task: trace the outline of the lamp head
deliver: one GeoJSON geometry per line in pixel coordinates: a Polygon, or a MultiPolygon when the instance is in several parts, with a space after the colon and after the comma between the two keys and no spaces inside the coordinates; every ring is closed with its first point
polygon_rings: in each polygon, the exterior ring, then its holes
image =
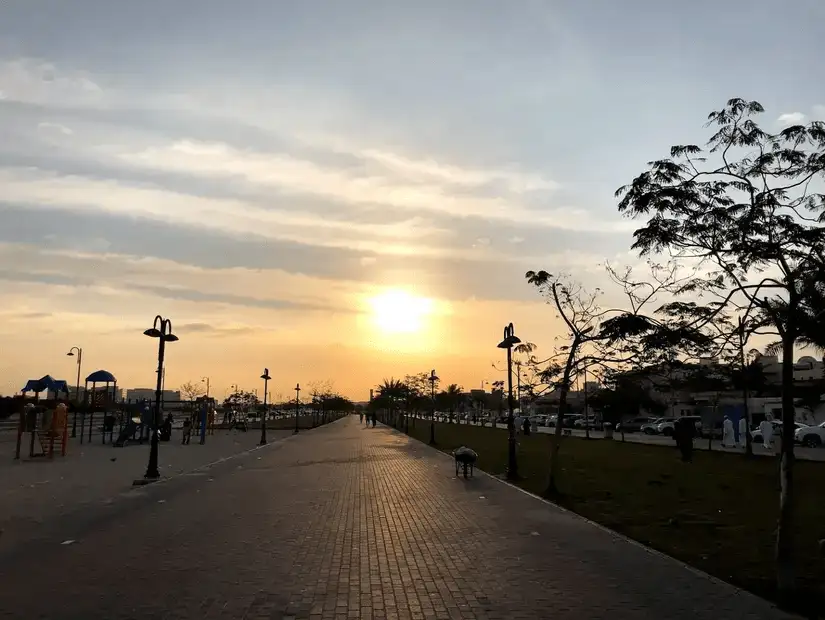
{"type": "Polygon", "coordinates": [[[70,356],[74,356],[74,355],[73,351],[70,351],[65,355],[70,356]]]}
{"type": "Polygon", "coordinates": [[[144,335],[155,338],[160,338],[162,334],[161,333],[157,328],[153,327],[144,331],[144,335]]]}
{"type": "Polygon", "coordinates": [[[179,340],[179,338],[175,335],[170,333],[164,335],[164,340],[167,342],[174,342],[179,340]]]}

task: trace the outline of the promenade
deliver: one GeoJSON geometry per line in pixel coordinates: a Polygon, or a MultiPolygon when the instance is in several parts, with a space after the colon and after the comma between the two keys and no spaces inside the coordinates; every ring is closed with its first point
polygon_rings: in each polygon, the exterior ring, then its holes
{"type": "Polygon", "coordinates": [[[13,541],[0,548],[0,618],[108,619],[151,618],[314,619],[402,618],[569,619],[790,619],[764,601],[697,572],[483,474],[469,480],[455,477],[450,458],[387,428],[366,428],[350,417],[320,428],[274,441],[268,445],[146,487],[131,489],[131,476],[74,511],[43,518],[36,532],[19,530],[13,541]]]}

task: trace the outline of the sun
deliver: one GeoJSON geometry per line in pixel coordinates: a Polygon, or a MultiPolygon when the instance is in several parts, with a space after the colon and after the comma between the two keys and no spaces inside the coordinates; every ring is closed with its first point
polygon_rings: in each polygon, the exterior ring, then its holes
{"type": "Polygon", "coordinates": [[[421,332],[425,326],[425,319],[432,311],[433,304],[431,300],[413,295],[403,290],[389,290],[369,299],[373,323],[385,333],[412,334],[421,332]]]}

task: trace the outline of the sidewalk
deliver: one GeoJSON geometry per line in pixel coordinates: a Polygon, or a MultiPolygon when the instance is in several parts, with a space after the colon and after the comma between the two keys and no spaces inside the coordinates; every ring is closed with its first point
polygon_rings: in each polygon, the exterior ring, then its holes
{"type": "MultiPolygon", "coordinates": [[[[4,507],[0,515],[0,545],[19,534],[30,533],[43,521],[86,505],[109,501],[112,496],[130,489],[133,481],[144,476],[149,459],[149,441],[142,444],[130,444],[122,448],[114,448],[109,443],[102,445],[98,434],[92,443],[79,444],[79,438],[70,439],[66,457],[59,456],[59,451],[52,460],[45,458],[13,460],[14,441],[0,441],[0,506],[4,507]]],[[[189,445],[181,445],[179,430],[169,442],[161,442],[159,446],[159,469],[163,477],[179,474],[252,448],[258,444],[260,432],[216,431],[214,435],[207,435],[205,445],[199,445],[199,437],[193,437],[189,445]]],[[[291,435],[290,431],[270,431],[267,440],[272,441],[291,435]]]]}
{"type": "Polygon", "coordinates": [[[147,487],[115,519],[98,519],[91,529],[69,524],[53,541],[36,546],[4,576],[0,617],[99,618],[232,618],[293,620],[482,618],[488,620],[567,619],[772,620],[789,617],[758,598],[696,572],[481,473],[471,479],[455,478],[451,458],[384,427],[366,429],[354,416],[209,469],[206,475],[184,476],[167,484],[147,487]],[[39,596],[32,575],[48,585],[49,597],[39,596]]]}

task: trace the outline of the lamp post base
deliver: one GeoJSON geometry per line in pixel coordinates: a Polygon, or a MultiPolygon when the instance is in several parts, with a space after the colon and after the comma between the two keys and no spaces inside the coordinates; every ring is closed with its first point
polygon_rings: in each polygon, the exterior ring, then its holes
{"type": "Polygon", "coordinates": [[[137,479],[133,481],[132,486],[143,486],[159,481],[161,477],[157,477],[153,478],[144,477],[146,478],[137,479]]]}

